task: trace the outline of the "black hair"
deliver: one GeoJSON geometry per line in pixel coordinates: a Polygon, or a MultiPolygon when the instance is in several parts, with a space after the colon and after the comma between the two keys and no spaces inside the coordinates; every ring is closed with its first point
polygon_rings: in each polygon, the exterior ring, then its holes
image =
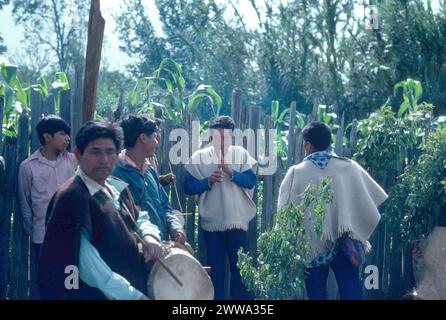
{"type": "Polygon", "coordinates": [[[229,129],[234,130],[235,126],[234,120],[229,116],[220,116],[211,120],[209,124],[209,128],[212,129],[229,129]]]}
{"type": "Polygon", "coordinates": [[[109,122],[95,121],[89,121],[82,126],[79,130],[76,136],[75,141],[76,147],[80,152],[82,154],[89,143],[94,140],[101,138],[109,138],[113,141],[118,152],[120,151],[122,143],[123,137],[122,129],[117,125],[109,122]]]}
{"type": "Polygon", "coordinates": [[[124,148],[131,148],[135,146],[138,137],[143,133],[147,135],[150,135],[158,130],[157,121],[150,118],[146,116],[140,115],[130,115],[123,119],[120,124],[123,130],[124,134],[124,148]]]}
{"type": "Polygon", "coordinates": [[[330,148],[331,142],[331,137],[332,133],[330,127],[324,123],[317,121],[313,121],[304,127],[302,131],[303,136],[303,140],[311,143],[317,151],[324,151],[330,148]]]}
{"type": "Polygon", "coordinates": [[[49,115],[44,117],[38,122],[36,126],[36,131],[40,142],[43,146],[45,143],[44,134],[47,133],[52,136],[56,133],[60,131],[64,131],[65,133],[69,135],[71,130],[69,124],[64,120],[57,116],[53,115],[49,115]]]}
{"type": "Polygon", "coordinates": [[[155,117],[154,120],[155,121],[157,126],[159,127],[157,128],[160,128],[163,122],[163,120],[157,117],[155,117]]]}

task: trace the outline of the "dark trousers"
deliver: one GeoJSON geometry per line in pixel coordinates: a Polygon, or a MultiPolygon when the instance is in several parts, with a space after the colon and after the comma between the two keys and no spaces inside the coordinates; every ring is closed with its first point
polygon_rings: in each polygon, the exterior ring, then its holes
{"type": "Polygon", "coordinates": [[[30,252],[30,298],[33,300],[39,300],[41,299],[40,294],[37,283],[37,270],[38,262],[40,255],[42,244],[31,243],[30,252]]]}
{"type": "Polygon", "coordinates": [[[214,296],[215,300],[223,300],[225,297],[224,287],[225,279],[225,262],[226,254],[228,257],[231,279],[230,282],[230,295],[233,300],[249,300],[249,295],[241,279],[239,270],[237,266],[238,256],[237,252],[241,247],[246,252],[248,247],[247,232],[239,229],[233,229],[221,232],[208,232],[203,230],[204,240],[207,253],[207,262],[211,269],[210,275],[214,288],[214,296]]]}
{"type": "Polygon", "coordinates": [[[331,267],[335,275],[339,290],[341,300],[361,300],[361,288],[359,276],[359,268],[353,266],[340,248],[334,258],[329,265],[320,266],[307,269],[307,277],[305,282],[308,298],[311,300],[327,300],[327,280],[329,272],[329,267],[331,267]]]}

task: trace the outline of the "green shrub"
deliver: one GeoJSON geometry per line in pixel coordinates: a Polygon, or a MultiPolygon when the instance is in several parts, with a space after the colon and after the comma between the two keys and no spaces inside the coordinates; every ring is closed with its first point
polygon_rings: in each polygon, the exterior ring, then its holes
{"type": "Polygon", "coordinates": [[[391,191],[391,197],[388,204],[387,217],[395,228],[400,228],[402,232],[402,237],[406,242],[426,237],[437,224],[446,225],[445,214],[441,210],[446,203],[446,128],[440,128],[436,131],[430,133],[427,137],[426,142],[421,148],[423,154],[406,167],[403,174],[399,178],[397,183],[391,191]]]}
{"type": "Polygon", "coordinates": [[[315,216],[314,229],[320,236],[325,215],[325,205],[331,201],[330,181],[327,177],[319,186],[309,186],[302,195],[299,208],[291,204],[278,211],[275,220],[275,228],[260,235],[258,241],[258,259],[254,266],[252,256],[239,250],[239,266],[242,278],[249,291],[253,294],[256,299],[304,299],[306,295],[304,286],[305,270],[311,262],[309,258],[310,248],[307,240],[307,233],[303,226],[304,212],[311,208],[315,216]]]}

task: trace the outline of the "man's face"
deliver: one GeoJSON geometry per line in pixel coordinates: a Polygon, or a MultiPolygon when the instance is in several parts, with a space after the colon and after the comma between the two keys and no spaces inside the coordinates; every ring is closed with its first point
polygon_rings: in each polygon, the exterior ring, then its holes
{"type": "Polygon", "coordinates": [[[49,134],[45,134],[45,138],[46,144],[51,146],[55,149],[60,152],[62,152],[66,151],[70,141],[70,136],[64,131],[58,131],[52,136],[49,134]]]}
{"type": "Polygon", "coordinates": [[[228,129],[213,129],[212,136],[212,140],[214,147],[214,148],[222,150],[222,146],[226,152],[228,147],[232,144],[232,130],[228,129]]]}
{"type": "Polygon", "coordinates": [[[79,165],[83,172],[90,178],[102,185],[103,185],[105,181],[111,174],[114,169],[118,155],[118,151],[112,139],[108,138],[99,138],[90,142],[85,149],[83,154],[81,155],[78,149],[75,149],[75,153],[79,163],[79,165]]]}
{"type": "Polygon", "coordinates": [[[156,155],[157,147],[159,143],[160,135],[159,131],[158,130],[149,135],[145,134],[143,134],[143,141],[146,148],[145,148],[147,156],[148,157],[152,157],[156,155]]]}

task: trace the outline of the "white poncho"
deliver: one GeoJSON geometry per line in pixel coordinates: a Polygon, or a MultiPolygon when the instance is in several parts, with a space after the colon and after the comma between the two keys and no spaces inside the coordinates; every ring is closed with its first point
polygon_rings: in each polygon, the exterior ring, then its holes
{"type": "MultiPolygon", "coordinates": [[[[388,196],[384,191],[359,164],[352,160],[342,158],[332,157],[325,169],[321,170],[310,161],[305,161],[289,169],[280,187],[278,205],[279,209],[291,203],[297,206],[299,205],[299,196],[310,184],[319,185],[325,177],[330,177],[333,196],[333,202],[326,206],[325,219],[322,228],[322,234],[316,240],[314,236],[310,236],[310,245],[313,257],[324,250],[327,244],[338,239],[344,232],[349,232],[351,237],[367,244],[367,241],[378,224],[380,217],[378,206],[386,200],[388,196]]],[[[304,219],[304,224],[308,223],[308,219],[304,219]]],[[[305,225],[307,231],[311,226],[305,225]]]]}
{"type": "MultiPolygon", "coordinates": [[[[249,222],[256,214],[256,206],[252,199],[253,189],[242,188],[235,183],[224,173],[224,180],[220,183],[214,183],[211,190],[207,191],[200,195],[199,206],[199,212],[201,219],[201,227],[206,231],[223,231],[231,229],[241,229],[247,231],[249,222]]],[[[217,155],[214,151],[214,147],[211,146],[197,151],[193,154],[189,163],[185,165],[186,170],[195,178],[200,180],[209,177],[218,167],[219,161],[217,155]]],[[[224,158],[226,163],[235,171],[242,172],[253,168],[256,162],[249,154],[247,150],[239,146],[229,146],[228,150],[224,158]]]]}

